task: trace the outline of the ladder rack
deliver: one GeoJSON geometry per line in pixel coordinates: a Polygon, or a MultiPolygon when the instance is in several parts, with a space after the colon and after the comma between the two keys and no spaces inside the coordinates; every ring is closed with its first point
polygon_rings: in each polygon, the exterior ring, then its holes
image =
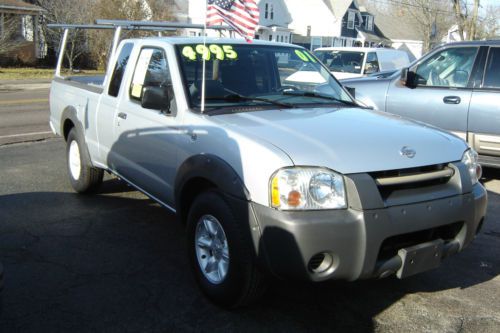
{"type": "Polygon", "coordinates": [[[168,31],[175,31],[179,29],[201,29],[224,30],[233,31],[231,27],[222,25],[218,26],[205,27],[203,24],[192,24],[175,22],[161,21],[143,21],[121,20],[96,19],[94,24],[48,24],[47,26],[52,29],[64,29],[64,31],[60,46],[58,61],[55,76],[57,77],[61,77],[61,69],[68,37],[69,30],[83,29],[86,30],[92,29],[101,30],[115,30],[110,56],[110,62],[115,56],[122,30],[149,31],[157,31],[161,36],[161,32],[168,31]]]}

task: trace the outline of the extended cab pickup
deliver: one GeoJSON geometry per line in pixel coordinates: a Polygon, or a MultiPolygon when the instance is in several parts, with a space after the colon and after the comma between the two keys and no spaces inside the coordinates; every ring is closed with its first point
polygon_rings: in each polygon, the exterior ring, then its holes
{"type": "Polygon", "coordinates": [[[109,69],[103,78],[53,78],[50,99],[50,122],[52,129],[66,140],[68,173],[71,184],[78,193],[97,190],[105,171],[111,172],[177,214],[187,229],[187,247],[196,279],[204,293],[214,302],[231,308],[248,302],[262,293],[266,276],[317,281],[332,279],[356,280],[396,275],[401,278],[437,267],[443,258],[460,251],[473,240],[486,214],[487,193],[478,180],[481,174],[476,153],[461,139],[440,130],[420,125],[411,121],[360,107],[320,62],[305,49],[289,44],[255,41],[251,43],[234,39],[206,39],[206,47],[202,38],[159,37],[122,40],[110,61],[109,69]],[[203,84],[203,58],[206,70],[203,84]]]}

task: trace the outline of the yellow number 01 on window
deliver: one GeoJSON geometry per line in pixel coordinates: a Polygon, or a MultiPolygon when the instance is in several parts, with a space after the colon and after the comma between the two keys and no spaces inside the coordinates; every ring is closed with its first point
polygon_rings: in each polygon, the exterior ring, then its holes
{"type": "Polygon", "coordinates": [[[193,46],[184,46],[182,50],[182,55],[190,60],[195,61],[200,57],[208,61],[213,59],[222,60],[234,60],[238,58],[238,55],[231,45],[222,45],[212,44],[208,46],[201,44],[193,46]]]}

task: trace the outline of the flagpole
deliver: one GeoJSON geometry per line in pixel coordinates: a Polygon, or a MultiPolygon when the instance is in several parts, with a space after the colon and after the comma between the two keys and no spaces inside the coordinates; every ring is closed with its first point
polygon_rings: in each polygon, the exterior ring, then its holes
{"type": "MultiPolygon", "coordinates": [[[[202,58],[203,59],[202,64],[202,82],[201,103],[201,113],[204,113],[205,109],[205,89],[206,69],[206,63],[204,55],[202,58]]],[[[207,19],[207,9],[208,5],[207,0],[205,0],[205,11],[204,20],[203,37],[203,41],[204,49],[206,49],[206,29],[207,23],[206,25],[207,19]]]]}

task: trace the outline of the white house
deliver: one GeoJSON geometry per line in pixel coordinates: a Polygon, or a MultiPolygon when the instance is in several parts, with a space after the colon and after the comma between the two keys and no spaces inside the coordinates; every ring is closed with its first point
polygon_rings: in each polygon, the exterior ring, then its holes
{"type": "MultiPolygon", "coordinates": [[[[259,0],[258,5],[260,13],[259,25],[257,29],[255,38],[273,41],[286,42],[291,42],[291,30],[287,28],[291,20],[291,17],[283,0],[259,0]]],[[[203,24],[205,20],[205,12],[206,0],[188,0],[187,18],[187,22],[195,24],[203,24]]],[[[229,36],[230,33],[223,31],[207,30],[206,35],[212,37],[225,36],[229,36]]],[[[186,29],[185,33],[189,36],[201,36],[202,32],[201,30],[193,29],[186,29]]]]}

